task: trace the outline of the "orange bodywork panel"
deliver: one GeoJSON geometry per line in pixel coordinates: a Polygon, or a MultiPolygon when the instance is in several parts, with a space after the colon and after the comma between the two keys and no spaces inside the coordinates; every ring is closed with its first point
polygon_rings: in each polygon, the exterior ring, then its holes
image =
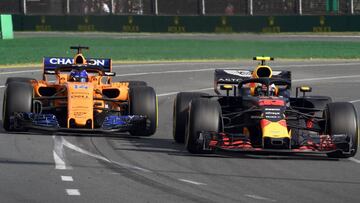
{"type": "Polygon", "coordinates": [[[73,120],[75,125],[80,127],[84,127],[88,124],[91,124],[91,128],[93,128],[93,116],[94,104],[93,95],[94,89],[92,83],[86,83],[75,82],[71,83],[67,83],[68,105],[68,110],[67,115],[68,113],[67,122],[68,129],[70,126],[70,121],[73,120]]]}
{"type": "Polygon", "coordinates": [[[51,82],[45,80],[33,81],[32,84],[34,88],[35,98],[40,97],[52,96],[53,92],[56,92],[56,96],[62,97],[66,97],[67,99],[50,100],[45,104],[57,107],[62,106],[67,106],[67,128],[74,127],[69,125],[71,121],[76,127],[83,128],[83,127],[90,128],[88,127],[94,128],[94,112],[102,113],[101,108],[107,108],[114,109],[118,111],[122,110],[119,105],[123,101],[127,101],[128,99],[129,82],[116,82],[109,84],[102,83],[102,76],[89,76],[89,82],[74,82],[68,81],[68,76],[65,74],[59,74],[57,77],[57,81],[51,82]],[[111,92],[111,97],[107,96],[105,97],[120,101],[117,103],[107,103],[102,99],[106,91],[111,92]],[[51,95],[45,95],[50,93],[51,95]]]}

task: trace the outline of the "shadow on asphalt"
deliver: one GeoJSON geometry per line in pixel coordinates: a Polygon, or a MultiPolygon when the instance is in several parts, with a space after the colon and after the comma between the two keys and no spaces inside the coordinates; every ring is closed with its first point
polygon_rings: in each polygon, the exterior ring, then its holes
{"type": "Polygon", "coordinates": [[[110,139],[113,141],[122,141],[126,139],[126,141],[131,143],[131,145],[126,145],[122,144],[121,147],[115,147],[114,150],[129,151],[133,151],[155,153],[165,153],[171,156],[201,157],[204,158],[220,158],[255,159],[280,160],[295,160],[334,161],[339,161],[342,159],[330,158],[323,154],[319,155],[309,154],[280,153],[274,153],[248,152],[220,152],[204,154],[192,154],[188,152],[183,144],[176,143],[171,139],[157,138],[153,137],[149,138],[130,137],[126,138],[120,137],[110,139]]]}
{"type": "Polygon", "coordinates": [[[5,164],[13,164],[17,165],[15,164],[31,165],[47,165],[52,166],[55,164],[53,163],[47,162],[43,162],[27,161],[15,160],[7,158],[0,158],[0,165],[5,164]]]}
{"type": "MultiPolygon", "coordinates": [[[[200,157],[205,158],[220,158],[255,159],[282,160],[298,160],[331,161],[339,161],[342,159],[329,158],[325,155],[304,154],[282,153],[275,153],[251,152],[220,152],[204,154],[191,154],[185,149],[184,144],[177,143],[172,139],[168,139],[152,137],[138,137],[132,136],[127,133],[109,133],[105,134],[87,133],[58,132],[40,131],[16,132],[8,132],[1,128],[0,129],[0,133],[9,134],[24,135],[47,136],[51,136],[55,135],[58,136],[81,137],[98,137],[109,138],[114,141],[118,140],[119,141],[123,140],[131,143],[131,145],[124,145],[124,147],[118,148],[114,148],[114,150],[130,151],[134,151],[156,153],[165,153],[172,156],[200,157]]],[[[0,121],[0,122],[2,126],[2,121],[0,121]]]]}

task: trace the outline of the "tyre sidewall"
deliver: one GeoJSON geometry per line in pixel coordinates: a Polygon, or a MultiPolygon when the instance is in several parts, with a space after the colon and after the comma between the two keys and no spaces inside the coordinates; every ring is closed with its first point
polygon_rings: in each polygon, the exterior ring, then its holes
{"type": "Polygon", "coordinates": [[[358,126],[357,113],[353,104],[346,102],[337,102],[333,103],[329,103],[325,109],[326,129],[327,134],[333,135],[336,134],[347,134],[350,138],[349,144],[351,144],[350,148],[354,151],[350,154],[344,154],[338,151],[337,152],[328,154],[330,157],[343,158],[351,157],[355,155],[357,151],[358,145],[358,126]]]}
{"type": "Polygon", "coordinates": [[[185,139],[186,123],[186,118],[188,113],[189,107],[191,100],[204,96],[209,95],[205,93],[193,92],[181,92],[177,94],[175,100],[174,98],[173,113],[173,137],[176,142],[180,143],[184,143],[185,139]]]}
{"type": "Polygon", "coordinates": [[[33,110],[32,109],[33,88],[30,83],[22,82],[11,82],[7,84],[4,96],[3,105],[3,126],[6,130],[10,130],[10,116],[12,116],[14,112],[30,112],[33,110]]]}
{"type": "Polygon", "coordinates": [[[204,153],[201,143],[198,143],[197,141],[199,137],[199,133],[202,131],[213,132],[219,132],[222,123],[221,118],[221,108],[218,102],[207,98],[199,98],[191,101],[187,120],[186,141],[186,145],[187,150],[191,153],[204,153]]]}
{"type": "Polygon", "coordinates": [[[129,89],[129,115],[142,115],[147,117],[146,125],[145,129],[134,129],[129,132],[133,135],[144,136],[149,136],[155,133],[158,123],[158,109],[157,98],[155,92],[153,88],[148,86],[135,86],[129,89]]]}

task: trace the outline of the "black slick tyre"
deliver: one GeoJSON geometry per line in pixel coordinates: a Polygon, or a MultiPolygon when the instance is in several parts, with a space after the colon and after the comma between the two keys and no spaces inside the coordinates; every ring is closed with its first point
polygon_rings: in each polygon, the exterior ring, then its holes
{"type": "Polygon", "coordinates": [[[130,88],[136,86],[147,86],[147,83],[144,81],[126,81],[129,83],[128,87],[130,88]]]}
{"type": "Polygon", "coordinates": [[[350,153],[344,153],[343,151],[339,151],[328,153],[328,157],[335,158],[345,158],[352,157],[356,154],[358,146],[358,127],[357,114],[355,108],[352,103],[346,102],[336,102],[327,104],[324,114],[324,118],[326,119],[325,129],[327,134],[331,134],[329,136],[343,134],[348,135],[349,140],[347,144],[338,144],[336,148],[342,149],[347,152],[350,147],[350,153]]]}
{"type": "Polygon", "coordinates": [[[36,80],[32,78],[20,77],[9,77],[6,79],[6,83],[4,84],[7,84],[11,82],[30,82],[32,80],[36,80]]]}
{"type": "Polygon", "coordinates": [[[30,112],[33,110],[32,109],[33,88],[30,83],[22,82],[15,82],[15,81],[7,84],[4,95],[3,106],[3,117],[2,117],[4,129],[8,131],[12,131],[10,121],[10,116],[12,116],[14,112],[30,112]]]}
{"type": "Polygon", "coordinates": [[[215,132],[219,132],[222,125],[221,116],[221,108],[218,102],[207,98],[199,98],[191,101],[189,109],[189,113],[187,121],[187,128],[186,132],[185,145],[187,149],[190,153],[200,154],[210,152],[208,151],[204,151],[202,147],[202,143],[199,143],[198,141],[200,133],[206,131],[215,132]]]}
{"type": "Polygon", "coordinates": [[[136,86],[147,86],[147,83],[144,81],[112,81],[115,82],[128,83],[128,87],[130,88],[136,86]]]}
{"type": "Polygon", "coordinates": [[[181,92],[176,95],[176,96],[173,107],[173,137],[176,143],[184,143],[185,139],[186,118],[186,117],[188,113],[188,108],[190,103],[192,99],[196,99],[202,97],[200,96],[204,96],[209,95],[205,93],[191,92],[181,92]]]}
{"type": "Polygon", "coordinates": [[[156,131],[157,126],[158,122],[158,109],[157,98],[155,92],[153,88],[148,86],[134,86],[129,89],[129,115],[142,115],[147,117],[146,126],[143,128],[138,128],[130,130],[130,134],[136,136],[149,136],[153,135],[156,131]]]}

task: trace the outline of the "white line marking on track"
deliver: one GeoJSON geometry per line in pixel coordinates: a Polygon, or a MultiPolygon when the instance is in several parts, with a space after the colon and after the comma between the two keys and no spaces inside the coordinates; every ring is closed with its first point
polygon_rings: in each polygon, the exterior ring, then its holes
{"type": "Polygon", "coordinates": [[[303,82],[310,81],[325,80],[341,79],[352,78],[356,78],[360,77],[360,75],[349,75],[347,76],[335,76],[327,77],[311,78],[297,79],[291,80],[294,82],[303,82]]]}
{"type": "MultiPolygon", "coordinates": [[[[204,64],[209,64],[213,65],[219,63],[227,63],[225,62],[171,62],[167,63],[163,63],[145,64],[147,63],[141,64],[121,64],[113,65],[113,68],[118,68],[137,67],[142,67],[147,66],[145,67],[154,66],[165,66],[184,65],[204,64]]],[[[271,67],[279,68],[282,67],[312,67],[316,66],[320,67],[335,66],[345,66],[360,65],[360,63],[356,62],[350,62],[348,63],[339,63],[323,64],[317,63],[319,64],[296,64],[290,65],[292,64],[286,65],[272,65],[271,67]]],[[[249,67],[248,66],[240,65],[236,67],[224,67],[227,68],[234,68],[249,67]]],[[[237,62],[231,62],[233,63],[237,63],[239,64],[243,62],[241,61],[237,62]]],[[[215,68],[211,69],[214,70],[215,68]]]]}
{"type": "Polygon", "coordinates": [[[214,68],[208,68],[206,69],[187,70],[182,70],[166,71],[149,72],[138,73],[134,73],[122,74],[116,75],[116,77],[133,76],[149,75],[160,74],[178,73],[180,73],[195,72],[199,72],[212,71],[216,69],[214,68]]]}
{"type": "MultiPolygon", "coordinates": [[[[291,81],[293,82],[297,82],[314,81],[328,80],[337,79],[353,78],[357,78],[360,77],[360,75],[352,75],[350,76],[341,76],[323,77],[313,78],[295,79],[291,81]]],[[[201,91],[206,91],[211,90],[214,88],[212,87],[208,87],[208,88],[197,89],[189,90],[185,90],[180,92],[190,92],[201,91]]],[[[157,94],[158,97],[168,96],[177,94],[178,93],[181,91],[173,91],[175,92],[171,92],[165,93],[157,94]]],[[[360,101],[360,100],[357,100],[353,101],[349,101],[353,103],[360,101]]]]}
{"type": "Polygon", "coordinates": [[[354,63],[340,63],[324,64],[301,64],[285,65],[274,65],[270,67],[273,67],[277,68],[286,67],[320,67],[337,66],[347,66],[360,65],[360,63],[356,62],[354,63]]]}
{"type": "Polygon", "coordinates": [[[73,181],[73,177],[71,176],[61,176],[61,180],[67,182],[72,182],[73,181]]]}
{"type": "MultiPolygon", "coordinates": [[[[199,72],[200,72],[212,71],[218,68],[206,68],[204,69],[198,69],[184,70],[164,71],[143,72],[139,73],[134,73],[122,74],[116,75],[116,77],[133,76],[150,75],[161,74],[180,73],[199,72]]],[[[339,64],[307,64],[287,65],[277,65],[271,66],[275,68],[286,67],[319,67],[338,66],[343,66],[356,65],[360,65],[360,63],[343,63],[339,64]]],[[[242,67],[224,67],[226,68],[221,68],[224,69],[238,69],[242,67]]],[[[350,76],[346,76],[344,77],[348,77],[350,76]]],[[[356,77],[360,77],[360,76],[356,76],[356,77]]]]}
{"type": "MultiPolygon", "coordinates": [[[[145,67],[162,66],[166,66],[183,65],[187,65],[202,64],[206,64],[209,62],[170,62],[168,63],[152,63],[134,64],[113,64],[113,69],[118,68],[138,67],[145,67]]],[[[211,62],[212,64],[214,63],[212,62],[211,62]]],[[[222,63],[224,62],[219,62],[222,63]]]]}
{"type": "Polygon", "coordinates": [[[271,202],[276,202],[276,200],[264,197],[257,195],[245,194],[247,195],[243,195],[246,197],[258,200],[270,201],[271,202]]]}
{"type": "Polygon", "coordinates": [[[77,189],[66,189],[66,193],[70,196],[80,196],[80,191],[77,189]]]}
{"type": "Polygon", "coordinates": [[[0,75],[6,75],[13,74],[24,73],[39,72],[44,70],[41,69],[34,69],[32,70],[15,71],[3,72],[0,72],[0,75]]]}
{"type": "Polygon", "coordinates": [[[55,150],[53,151],[53,155],[55,163],[55,169],[62,170],[66,170],[67,168],[65,162],[60,158],[55,150]]]}
{"type": "MultiPolygon", "coordinates": [[[[169,92],[167,93],[157,94],[158,97],[168,96],[177,94],[178,93],[180,92],[169,92]]],[[[198,89],[183,91],[185,92],[189,92],[202,91],[206,91],[214,89],[212,88],[201,88],[203,89],[198,89]]]]}
{"type": "Polygon", "coordinates": [[[121,163],[111,160],[99,155],[92,153],[77,146],[67,141],[65,138],[61,137],[63,145],[69,148],[70,149],[97,159],[110,163],[112,163],[121,167],[125,168],[138,170],[144,172],[152,172],[152,171],[139,167],[128,164],[121,163]]]}
{"type": "Polygon", "coordinates": [[[356,159],[352,157],[348,158],[348,160],[349,160],[356,163],[360,164],[360,160],[356,159]]]}
{"type": "Polygon", "coordinates": [[[351,103],[355,103],[360,102],[360,99],[356,100],[348,101],[351,103]]]}
{"type": "Polygon", "coordinates": [[[199,185],[208,185],[204,183],[203,183],[190,180],[184,179],[177,179],[180,181],[192,184],[199,185]]]}
{"type": "MultiPolygon", "coordinates": [[[[345,66],[360,65],[360,63],[333,63],[329,64],[308,64],[278,65],[273,65],[272,67],[318,67],[339,66],[345,66]]],[[[169,71],[156,72],[138,73],[133,73],[117,75],[118,76],[132,76],[141,75],[158,74],[177,73],[192,72],[211,71],[217,68],[208,68],[206,69],[185,70],[169,71]]],[[[133,67],[140,66],[138,67],[145,66],[157,66],[178,65],[189,65],[194,64],[189,62],[190,63],[173,63],[145,64],[132,64],[118,65],[114,65],[114,67],[133,67]]],[[[30,70],[12,71],[4,72],[0,72],[0,75],[6,75],[22,73],[40,72],[44,70],[41,69],[34,69],[30,70]]],[[[239,67],[224,67],[227,68],[239,68],[242,66],[237,66],[239,67]]]]}
{"type": "Polygon", "coordinates": [[[65,157],[63,147],[63,141],[58,138],[59,137],[53,136],[54,144],[53,156],[55,164],[55,169],[62,170],[72,169],[72,167],[71,166],[67,166],[65,162],[65,157]]]}

